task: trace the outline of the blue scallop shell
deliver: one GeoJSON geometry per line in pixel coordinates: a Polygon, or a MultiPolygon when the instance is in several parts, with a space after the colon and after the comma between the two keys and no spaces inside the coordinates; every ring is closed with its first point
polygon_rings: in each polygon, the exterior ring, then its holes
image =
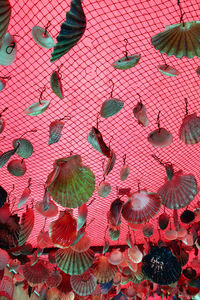
{"type": "Polygon", "coordinates": [[[102,294],[107,294],[108,292],[111,288],[113,284],[113,280],[110,281],[105,283],[100,283],[101,293],[102,294]]]}
{"type": "Polygon", "coordinates": [[[50,61],[53,62],[59,59],[60,58],[76,45],[83,35],[85,31],[86,27],[86,18],[81,4],[81,0],[72,0],[71,3],[70,11],[66,13],[66,20],[61,26],[61,30],[58,36],[57,37],[57,43],[54,48],[54,51],[52,52],[50,61]]]}
{"type": "Polygon", "coordinates": [[[167,247],[162,247],[160,248],[156,246],[152,247],[150,251],[147,255],[143,257],[142,264],[142,272],[151,280],[155,283],[159,284],[160,285],[168,285],[175,282],[180,278],[182,270],[180,265],[177,261],[176,257],[172,254],[171,250],[167,247]]]}

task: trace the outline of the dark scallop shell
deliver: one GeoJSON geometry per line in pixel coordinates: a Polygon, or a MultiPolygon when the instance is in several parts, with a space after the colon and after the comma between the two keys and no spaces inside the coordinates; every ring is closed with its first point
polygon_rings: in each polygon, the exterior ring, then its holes
{"type": "Polygon", "coordinates": [[[142,272],[151,280],[155,283],[159,284],[160,285],[168,285],[175,282],[180,278],[182,270],[180,265],[177,261],[176,257],[172,254],[171,250],[167,247],[162,247],[160,248],[156,246],[152,247],[150,251],[147,255],[143,257],[142,264],[142,272]]]}
{"type": "Polygon", "coordinates": [[[66,13],[66,20],[61,26],[61,30],[58,36],[57,37],[57,43],[54,48],[54,50],[51,55],[52,55],[50,61],[53,62],[59,59],[60,58],[76,45],[83,35],[85,31],[86,27],[86,18],[81,4],[81,0],[72,0],[71,3],[70,11],[66,13]]]}

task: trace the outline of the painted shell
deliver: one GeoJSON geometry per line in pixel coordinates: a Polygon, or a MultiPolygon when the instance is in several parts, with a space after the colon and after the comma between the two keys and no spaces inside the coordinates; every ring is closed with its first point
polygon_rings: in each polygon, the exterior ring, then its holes
{"type": "Polygon", "coordinates": [[[44,264],[40,261],[39,261],[33,266],[31,266],[30,263],[28,263],[22,266],[23,273],[26,280],[31,283],[35,284],[39,284],[45,282],[49,275],[49,271],[44,264]]]}
{"type": "Polygon", "coordinates": [[[2,300],[11,300],[15,297],[13,297],[15,286],[13,280],[13,278],[11,278],[8,276],[4,276],[1,281],[0,284],[0,296],[2,300]]]}
{"type": "Polygon", "coordinates": [[[0,250],[0,270],[3,270],[5,268],[8,263],[10,258],[8,254],[5,250],[1,249],[0,250]]]}
{"type": "Polygon", "coordinates": [[[110,184],[106,182],[103,182],[98,186],[97,191],[99,196],[103,198],[108,196],[110,194],[111,190],[111,186],[110,184]]]}
{"type": "Polygon", "coordinates": [[[29,197],[31,193],[31,191],[29,187],[26,187],[23,192],[19,200],[19,202],[17,206],[17,208],[21,208],[28,200],[29,197]]]}
{"type": "Polygon", "coordinates": [[[22,246],[26,242],[32,231],[34,226],[34,213],[32,209],[31,208],[27,208],[25,213],[23,213],[21,220],[19,235],[18,240],[18,246],[22,246]]]}
{"type": "Polygon", "coordinates": [[[57,43],[54,48],[54,51],[52,52],[50,61],[53,62],[59,59],[71,49],[75,46],[82,37],[85,31],[86,27],[86,18],[82,7],[81,0],[72,0],[71,3],[70,11],[66,13],[66,20],[61,26],[61,30],[58,36],[57,37],[57,43]]]}
{"type": "Polygon", "coordinates": [[[14,176],[15,176],[19,177],[24,175],[26,171],[26,165],[24,160],[15,159],[15,160],[10,161],[7,166],[8,172],[14,176]]]}
{"type": "Polygon", "coordinates": [[[24,112],[25,112],[25,114],[32,116],[36,116],[41,114],[46,111],[49,106],[50,102],[51,101],[45,100],[40,100],[40,103],[39,101],[30,105],[24,112]]]}
{"type": "Polygon", "coordinates": [[[56,287],[60,284],[62,280],[62,276],[58,270],[57,272],[56,268],[49,276],[46,281],[46,284],[48,288],[56,287]]]}
{"type": "Polygon", "coordinates": [[[139,54],[133,54],[135,55],[127,56],[123,57],[119,59],[112,64],[112,66],[116,69],[126,70],[131,68],[135,66],[136,66],[139,61],[141,57],[141,55],[139,54]]]}
{"type": "Polygon", "coordinates": [[[94,149],[98,151],[102,154],[103,154],[103,153],[100,146],[98,141],[96,137],[95,130],[95,129],[93,126],[90,132],[87,137],[87,141],[91,144],[94,149]]]}
{"type": "Polygon", "coordinates": [[[198,115],[195,112],[194,114],[188,115],[187,114],[183,120],[183,121],[179,130],[179,138],[186,144],[192,145],[198,143],[200,140],[200,118],[196,116],[198,115]]]}
{"type": "Polygon", "coordinates": [[[200,35],[200,25],[199,21],[192,21],[190,22],[175,24],[166,26],[164,31],[153,36],[151,40],[153,46],[162,53],[166,53],[169,56],[175,55],[177,58],[181,58],[185,56],[189,58],[193,58],[195,56],[200,56],[200,46],[198,42],[200,35]]]}
{"type": "Polygon", "coordinates": [[[171,144],[173,140],[173,138],[170,132],[169,132],[164,128],[160,128],[155,130],[148,135],[148,139],[149,143],[156,147],[162,148],[167,146],[171,144]]]}
{"type": "Polygon", "coordinates": [[[70,282],[73,289],[75,293],[81,296],[84,296],[91,295],[91,294],[95,289],[97,285],[97,280],[93,274],[89,271],[87,271],[81,275],[72,275],[70,278],[70,282]]]}
{"type": "Polygon", "coordinates": [[[56,143],[60,140],[61,136],[61,133],[65,123],[60,120],[56,120],[56,121],[51,122],[49,129],[49,139],[48,144],[50,145],[56,143]]]}
{"type": "Polygon", "coordinates": [[[142,272],[151,280],[155,283],[156,283],[160,285],[168,285],[177,281],[180,277],[182,272],[181,267],[177,261],[176,257],[171,252],[170,248],[166,247],[152,247],[150,251],[147,255],[143,257],[142,264],[142,272]]]}
{"type": "Polygon", "coordinates": [[[56,216],[58,213],[58,208],[56,204],[51,200],[49,200],[49,202],[47,206],[46,207],[46,203],[42,200],[43,201],[37,201],[35,207],[36,211],[41,215],[47,218],[51,218],[56,216]]]}
{"type": "Polygon", "coordinates": [[[15,153],[17,149],[16,147],[15,149],[9,150],[0,155],[0,168],[2,168],[15,153]]]}
{"type": "Polygon", "coordinates": [[[169,240],[173,240],[177,239],[177,231],[175,230],[168,230],[164,232],[164,235],[165,239],[169,240]]]}
{"type": "MultiPolygon", "coordinates": [[[[6,81],[4,79],[0,78],[0,91],[1,91],[5,88],[6,84],[6,81]]],[[[3,120],[1,122],[4,120],[0,119],[3,120]]],[[[2,126],[2,125],[1,124],[1,126],[2,126]]]]}
{"type": "Polygon", "coordinates": [[[145,237],[149,237],[148,238],[152,236],[154,232],[154,226],[151,224],[145,224],[142,230],[145,237]]]}
{"type": "Polygon", "coordinates": [[[194,198],[197,194],[198,192],[197,183],[195,177],[191,174],[185,175],[181,175],[179,171],[173,175],[173,176],[171,180],[167,180],[162,187],[158,190],[158,194],[159,194],[162,200],[162,204],[167,207],[171,209],[177,209],[182,208],[188,205],[194,198]]]}
{"type": "Polygon", "coordinates": [[[64,248],[69,246],[75,241],[77,234],[77,222],[75,218],[73,218],[69,212],[65,211],[64,214],[55,221],[53,221],[49,227],[49,235],[54,245],[60,248],[64,248]]]}
{"type": "Polygon", "coordinates": [[[124,165],[120,171],[120,178],[122,181],[126,180],[128,176],[130,173],[130,167],[128,165],[124,165]]]}
{"type": "Polygon", "coordinates": [[[109,230],[109,235],[110,239],[114,241],[118,240],[118,239],[120,235],[120,229],[117,228],[119,227],[114,228],[110,227],[109,230]]]}
{"type": "Polygon", "coordinates": [[[117,266],[114,265],[109,263],[108,259],[106,256],[100,255],[101,256],[97,257],[92,267],[94,276],[96,277],[99,283],[103,283],[110,282],[114,277],[118,269],[117,270],[117,266]]]}
{"type": "Polygon", "coordinates": [[[54,42],[52,38],[46,30],[38,26],[34,26],[31,30],[31,33],[33,38],[38,45],[44,48],[49,49],[53,47],[54,46],[54,42]]]}
{"type": "Polygon", "coordinates": [[[54,93],[61,99],[65,98],[64,97],[62,84],[60,75],[58,71],[54,71],[52,74],[50,79],[51,87],[54,93]]]}
{"type": "Polygon", "coordinates": [[[95,177],[92,171],[87,167],[83,166],[81,157],[78,155],[74,155],[72,156],[56,160],[54,164],[54,170],[50,174],[47,179],[46,183],[48,187],[48,191],[55,201],[62,205],[66,207],[73,208],[80,206],[88,201],[88,200],[92,195],[94,191],[95,187],[95,177]]]}
{"type": "Polygon", "coordinates": [[[124,205],[122,211],[122,215],[126,221],[130,223],[134,223],[138,224],[139,223],[143,223],[147,222],[157,214],[161,206],[161,199],[159,195],[154,193],[150,193],[145,190],[142,190],[142,191],[134,193],[124,205]]]}
{"type": "Polygon", "coordinates": [[[103,102],[100,113],[103,118],[108,118],[116,114],[123,108],[124,104],[124,102],[118,99],[114,98],[111,98],[103,102]]]}
{"type": "Polygon", "coordinates": [[[109,256],[108,257],[109,264],[110,263],[114,265],[118,265],[122,262],[124,258],[123,253],[119,250],[121,249],[113,249],[109,256]]]}
{"type": "Polygon", "coordinates": [[[132,248],[128,248],[128,256],[133,262],[138,264],[139,263],[142,261],[143,255],[142,253],[136,245],[135,244],[132,248]]]}
{"type": "Polygon", "coordinates": [[[84,204],[78,208],[78,212],[77,225],[77,231],[79,231],[85,224],[87,219],[88,209],[86,204],[84,204]]]}
{"type": "Polygon", "coordinates": [[[46,247],[53,247],[53,244],[49,236],[49,235],[48,231],[44,231],[43,228],[38,235],[37,238],[38,247],[42,249],[46,247]]]}
{"type": "Polygon", "coordinates": [[[181,239],[185,237],[187,233],[187,230],[185,228],[181,227],[177,232],[177,238],[179,239],[180,238],[181,239]]]}
{"type": "Polygon", "coordinates": [[[79,275],[84,273],[84,272],[90,268],[94,260],[94,252],[90,249],[84,252],[80,253],[76,252],[70,248],[65,248],[67,249],[61,249],[57,250],[56,255],[56,263],[59,268],[64,272],[71,275],[79,275]]]}
{"type": "Polygon", "coordinates": [[[19,146],[16,151],[16,152],[20,157],[24,158],[28,158],[32,155],[33,151],[33,146],[31,142],[29,140],[20,138],[18,139],[13,140],[13,147],[16,148],[19,144],[19,146]]]}
{"type": "Polygon", "coordinates": [[[133,109],[133,113],[135,118],[138,120],[138,124],[144,126],[144,127],[148,126],[149,123],[148,118],[146,112],[146,107],[140,102],[138,102],[136,106],[133,109]]]}
{"type": "Polygon", "coordinates": [[[75,251],[80,253],[83,252],[87,251],[90,248],[91,244],[91,240],[87,233],[85,232],[84,234],[79,241],[72,246],[71,244],[71,248],[75,251]]]}
{"type": "Polygon", "coordinates": [[[169,215],[167,213],[163,213],[159,216],[158,220],[158,224],[160,228],[160,229],[165,230],[167,227],[169,223],[169,215]]]}
{"type": "Polygon", "coordinates": [[[8,0],[1,0],[0,3],[0,21],[1,19],[0,26],[0,47],[2,42],[2,41],[7,31],[10,19],[11,13],[11,6],[8,0]]]}
{"type": "Polygon", "coordinates": [[[14,37],[8,33],[6,33],[3,39],[2,44],[0,50],[0,65],[7,66],[11,65],[15,60],[16,58],[17,52],[16,41],[14,37]]]}
{"type": "Polygon", "coordinates": [[[179,75],[179,72],[174,68],[166,64],[164,65],[160,65],[159,64],[158,69],[162,74],[172,77],[179,75]]]}

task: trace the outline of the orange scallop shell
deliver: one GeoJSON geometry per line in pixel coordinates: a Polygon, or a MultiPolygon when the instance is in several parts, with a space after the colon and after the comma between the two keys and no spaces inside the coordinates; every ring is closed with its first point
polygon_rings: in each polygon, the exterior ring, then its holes
{"type": "Polygon", "coordinates": [[[110,281],[114,278],[115,274],[117,271],[117,267],[114,265],[110,264],[107,257],[103,255],[100,255],[96,260],[92,267],[94,275],[97,279],[99,283],[105,283],[110,281]]]}
{"type": "Polygon", "coordinates": [[[72,246],[71,247],[74,251],[79,252],[79,253],[87,251],[90,247],[91,243],[91,240],[87,233],[85,231],[85,233],[81,239],[75,244],[72,246]]]}

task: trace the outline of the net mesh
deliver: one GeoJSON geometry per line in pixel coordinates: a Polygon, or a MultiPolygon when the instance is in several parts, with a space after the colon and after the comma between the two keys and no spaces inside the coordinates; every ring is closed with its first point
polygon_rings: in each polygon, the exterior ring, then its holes
{"type": "MultiPolygon", "coordinates": [[[[2,116],[6,123],[5,131],[0,135],[6,137],[0,141],[0,151],[6,151],[12,148],[12,141],[26,132],[24,136],[32,142],[34,149],[33,155],[25,161],[28,170],[24,176],[17,178],[9,174],[5,165],[0,171],[0,184],[9,192],[15,184],[13,195],[16,197],[11,210],[15,210],[20,196],[27,185],[28,177],[32,178],[30,203],[33,197],[35,202],[41,200],[44,192],[44,184],[48,175],[52,170],[54,159],[69,156],[71,152],[81,155],[85,166],[89,166],[95,174],[97,187],[102,180],[104,157],[88,143],[87,137],[92,127],[96,125],[97,116],[103,102],[110,97],[113,84],[114,84],[113,97],[124,100],[124,108],[116,115],[107,119],[100,118],[99,127],[106,143],[110,143],[117,156],[117,160],[113,170],[105,179],[113,186],[110,195],[103,199],[94,194],[95,200],[89,208],[88,232],[92,240],[92,245],[102,245],[107,222],[106,215],[111,203],[116,197],[116,187],[131,187],[132,191],[137,191],[138,181],[140,181],[140,187],[155,193],[164,182],[166,176],[164,168],[152,158],[153,154],[166,161],[172,162],[177,170],[182,169],[185,174],[192,173],[199,182],[199,145],[187,146],[179,140],[178,131],[185,115],[185,96],[188,100],[189,113],[199,112],[199,77],[196,72],[199,62],[197,57],[191,59],[162,56],[151,44],[151,37],[164,30],[165,25],[178,23],[180,19],[180,12],[176,1],[105,0],[101,1],[84,0],[83,6],[87,19],[87,28],[83,37],[77,45],[59,60],[54,63],[50,63],[52,49],[47,50],[37,45],[31,36],[31,28],[36,25],[44,28],[50,20],[48,31],[55,41],[60,29],[60,25],[65,21],[66,13],[70,8],[70,1],[44,0],[19,1],[10,0],[12,7],[12,16],[8,30],[10,34],[14,35],[17,43],[17,60],[9,67],[0,66],[0,76],[12,76],[1,93],[0,109],[9,108],[2,116]],[[150,145],[147,139],[148,134],[157,128],[157,115],[160,110],[160,125],[173,134],[173,143],[166,148],[158,149],[150,145]],[[129,55],[142,54],[139,63],[132,69],[124,71],[114,69],[111,63],[124,56],[126,43],[124,39],[128,40],[127,49],[129,55]],[[51,101],[48,110],[39,116],[27,116],[23,111],[31,104],[38,101],[41,89],[45,87],[43,99],[51,101]],[[48,146],[49,124],[65,116],[67,117],[60,142],[48,146]],[[61,101],[52,91],[50,85],[50,75],[60,66],[65,97],[61,101]],[[137,124],[132,111],[140,98],[146,107],[150,125],[144,128],[137,124]],[[175,77],[168,77],[159,73],[157,66],[166,62],[181,73],[175,77]],[[132,169],[127,181],[120,182],[120,170],[123,165],[123,157],[126,153],[126,162],[132,169]],[[38,132],[27,132],[36,128],[38,132]]],[[[199,19],[199,5],[197,1],[186,1],[181,3],[185,22],[199,19]]],[[[29,239],[33,246],[37,245],[37,236],[44,223],[44,218],[35,212],[36,219],[34,229],[29,239]]],[[[114,243],[124,244],[127,231],[127,223],[122,221],[120,239],[114,243]]],[[[198,195],[188,207],[193,209],[197,205],[198,195]]],[[[138,242],[143,240],[143,235],[139,233],[135,235],[138,242]]],[[[157,227],[157,215],[151,222],[157,227]]],[[[47,219],[46,230],[49,223],[54,219],[47,219]]],[[[153,238],[159,236],[156,229],[153,238]]],[[[173,211],[167,210],[171,216],[173,211]]]]}

